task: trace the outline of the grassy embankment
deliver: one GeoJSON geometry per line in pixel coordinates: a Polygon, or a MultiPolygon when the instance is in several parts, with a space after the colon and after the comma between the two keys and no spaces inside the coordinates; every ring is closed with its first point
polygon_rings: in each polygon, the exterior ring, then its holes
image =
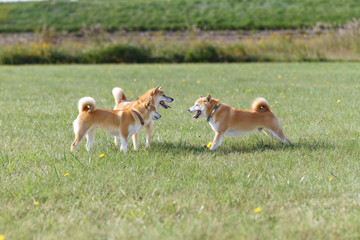
{"type": "Polygon", "coordinates": [[[178,30],[191,29],[195,26],[202,29],[212,30],[237,29],[279,29],[290,28],[295,29],[312,26],[319,22],[334,24],[344,24],[354,18],[360,18],[360,6],[357,0],[350,0],[345,2],[341,0],[326,1],[318,0],[301,0],[291,1],[263,0],[243,1],[223,0],[219,1],[205,0],[196,1],[188,0],[174,0],[170,1],[154,0],[149,1],[145,0],[119,1],[82,0],[77,2],[61,1],[22,3],[0,3],[0,31],[35,31],[45,26],[49,28],[53,27],[58,30],[75,31],[81,29],[84,25],[89,27],[99,24],[106,30],[178,30]]]}
{"type": "Polygon", "coordinates": [[[61,238],[92,239],[106,238],[145,239],[320,239],[359,238],[360,205],[358,200],[360,188],[359,137],[360,132],[358,121],[360,114],[357,105],[360,100],[359,87],[359,63],[321,63],[287,64],[168,65],[26,66],[0,66],[0,127],[0,213],[0,233],[7,239],[57,239],[61,238]],[[103,132],[97,131],[95,145],[88,154],[83,143],[73,155],[68,151],[73,140],[72,121],[77,117],[77,102],[80,97],[91,96],[96,99],[99,108],[113,109],[111,90],[114,86],[123,86],[129,99],[134,99],[148,89],[162,84],[167,94],[175,98],[172,109],[159,111],[163,117],[154,124],[153,148],[144,150],[144,133],[140,138],[140,151],[131,150],[125,157],[113,144],[113,137],[103,132]],[[201,152],[199,146],[212,140],[214,134],[204,118],[193,120],[187,110],[199,95],[209,93],[232,106],[247,109],[254,97],[263,96],[269,101],[275,114],[282,120],[285,135],[295,144],[291,147],[286,147],[261,133],[235,138],[227,138],[217,152],[201,152]]]}

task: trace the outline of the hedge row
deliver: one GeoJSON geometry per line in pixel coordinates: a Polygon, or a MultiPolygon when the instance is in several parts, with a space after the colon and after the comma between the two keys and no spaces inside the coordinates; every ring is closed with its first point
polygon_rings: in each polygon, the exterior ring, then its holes
{"type": "Polygon", "coordinates": [[[122,44],[108,47],[98,50],[94,50],[87,52],[73,55],[57,48],[50,48],[45,51],[33,51],[25,49],[15,51],[9,50],[3,52],[0,56],[0,60],[2,64],[48,64],[71,63],[82,63],[86,64],[93,63],[183,63],[187,62],[191,63],[202,62],[238,62],[261,61],[267,61],[276,60],[271,58],[256,56],[251,56],[244,53],[240,55],[236,54],[232,55],[224,52],[224,49],[211,45],[203,44],[199,45],[195,48],[187,50],[183,52],[179,51],[171,51],[163,56],[153,56],[150,48],[122,44]]]}

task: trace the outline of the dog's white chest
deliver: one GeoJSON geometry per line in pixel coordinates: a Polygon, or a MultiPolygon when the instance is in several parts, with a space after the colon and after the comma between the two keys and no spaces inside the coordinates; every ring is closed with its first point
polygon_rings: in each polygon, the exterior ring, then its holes
{"type": "Polygon", "coordinates": [[[212,128],[215,132],[219,130],[220,122],[215,123],[214,117],[213,119],[210,119],[209,123],[212,128]]]}
{"type": "Polygon", "coordinates": [[[134,134],[136,129],[135,129],[134,125],[129,125],[128,129],[129,135],[130,135],[134,134]]]}

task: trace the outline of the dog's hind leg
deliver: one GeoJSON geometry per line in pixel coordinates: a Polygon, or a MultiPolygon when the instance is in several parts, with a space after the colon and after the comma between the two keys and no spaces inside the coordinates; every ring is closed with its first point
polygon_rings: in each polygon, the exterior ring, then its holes
{"type": "Polygon", "coordinates": [[[96,128],[91,128],[93,129],[89,129],[86,134],[87,142],[86,147],[88,152],[90,149],[90,148],[93,144],[95,136],[96,130],[96,128]]]}
{"type": "Polygon", "coordinates": [[[82,125],[80,125],[75,119],[73,126],[74,124],[75,139],[71,146],[71,151],[81,142],[85,135],[88,129],[86,126],[82,125]]]}
{"type": "Polygon", "coordinates": [[[146,147],[149,147],[150,149],[151,143],[151,139],[152,131],[153,121],[150,121],[148,125],[146,125],[146,147]]]}
{"type": "Polygon", "coordinates": [[[271,138],[274,138],[272,134],[268,129],[264,128],[261,129],[264,134],[271,138]]]}
{"type": "Polygon", "coordinates": [[[211,145],[210,150],[216,150],[221,144],[224,138],[224,133],[217,132],[216,131],[215,136],[211,145]]]}
{"type": "MultiPolygon", "coordinates": [[[[286,138],[281,129],[282,128],[274,128],[272,129],[267,129],[271,134],[274,138],[282,142],[287,145],[291,145],[291,142],[286,138]]],[[[266,133],[265,130],[264,132],[266,133]]]]}

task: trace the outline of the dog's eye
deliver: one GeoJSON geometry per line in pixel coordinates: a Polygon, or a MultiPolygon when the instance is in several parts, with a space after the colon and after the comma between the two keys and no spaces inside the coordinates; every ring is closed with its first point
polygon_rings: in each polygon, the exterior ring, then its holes
{"type": "Polygon", "coordinates": [[[161,95],[164,97],[165,97],[165,94],[161,95]]]}

